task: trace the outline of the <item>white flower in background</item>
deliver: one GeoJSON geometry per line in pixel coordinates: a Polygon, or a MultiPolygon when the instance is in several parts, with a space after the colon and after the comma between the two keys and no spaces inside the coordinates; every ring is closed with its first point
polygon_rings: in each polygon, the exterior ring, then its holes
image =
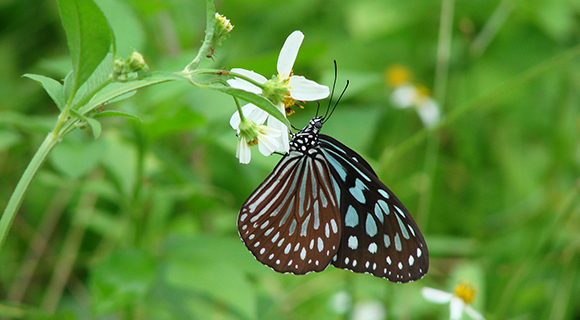
{"type": "Polygon", "coordinates": [[[335,313],[340,314],[345,314],[351,309],[352,305],[351,298],[348,292],[344,290],[343,290],[336,293],[330,298],[330,302],[331,308],[335,313]]]}
{"type": "MultiPolygon", "coordinates": [[[[303,33],[299,31],[294,31],[286,40],[280,53],[277,64],[277,68],[278,74],[274,76],[269,80],[263,76],[255,72],[239,68],[235,68],[230,71],[233,73],[238,73],[264,86],[262,88],[250,82],[240,78],[226,80],[231,87],[262,95],[268,99],[281,110],[280,111],[285,117],[286,113],[286,109],[294,105],[296,101],[313,101],[326,98],[329,94],[329,88],[300,76],[293,75],[292,69],[304,37],[303,33]]],[[[243,108],[248,117],[257,123],[262,124],[267,120],[268,126],[280,130],[281,134],[280,152],[288,152],[289,147],[288,128],[281,122],[253,104],[247,104],[243,108]]],[[[237,111],[232,117],[230,122],[236,123],[241,120],[237,111]]]]}
{"type": "MultiPolygon", "coordinates": [[[[258,125],[246,116],[243,120],[234,122],[230,121],[230,124],[235,131],[236,129],[239,138],[237,146],[236,155],[240,163],[246,164],[250,162],[251,158],[251,153],[250,146],[258,145],[259,151],[264,155],[268,156],[280,148],[280,141],[281,131],[277,129],[262,125],[258,125]]],[[[242,111],[245,115],[247,111],[243,110],[242,111]]]]}
{"type": "Polygon", "coordinates": [[[396,107],[400,109],[414,107],[418,113],[421,120],[426,127],[431,127],[435,125],[439,122],[441,117],[440,113],[440,109],[436,101],[430,97],[429,92],[425,87],[411,83],[412,75],[408,69],[402,66],[395,65],[388,70],[386,75],[387,81],[393,88],[390,98],[391,103],[396,107]]]}
{"type": "Polygon", "coordinates": [[[374,300],[372,301],[360,302],[355,305],[353,309],[352,316],[352,320],[382,320],[386,319],[386,310],[383,304],[378,301],[374,300]]]}
{"type": "Polygon", "coordinates": [[[441,304],[450,304],[450,319],[453,320],[461,319],[464,311],[467,314],[473,319],[480,320],[484,320],[484,317],[470,306],[475,297],[476,289],[470,285],[464,284],[459,284],[454,288],[454,293],[450,293],[427,287],[422,288],[421,292],[425,299],[431,302],[441,304]]]}

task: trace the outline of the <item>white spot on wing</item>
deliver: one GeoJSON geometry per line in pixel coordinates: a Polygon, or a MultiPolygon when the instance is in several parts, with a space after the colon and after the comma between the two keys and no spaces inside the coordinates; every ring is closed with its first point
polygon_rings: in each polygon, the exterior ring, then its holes
{"type": "Polygon", "coordinates": [[[338,231],[337,223],[336,223],[335,219],[331,219],[331,221],[330,221],[333,233],[337,233],[338,231]]]}
{"type": "Polygon", "coordinates": [[[358,247],[358,238],[355,236],[350,236],[348,239],[348,247],[352,249],[352,250],[356,250],[358,247]]]}
{"type": "Polygon", "coordinates": [[[388,199],[389,199],[389,195],[385,190],[379,189],[378,192],[383,196],[388,199]]]}
{"type": "Polygon", "coordinates": [[[389,215],[390,214],[390,210],[388,204],[383,200],[381,199],[377,201],[377,205],[382,209],[385,215],[389,215]]]}
{"type": "Polygon", "coordinates": [[[370,213],[368,213],[366,219],[366,232],[370,237],[374,237],[377,233],[378,231],[377,226],[375,221],[370,213]]]}
{"type": "Polygon", "coordinates": [[[368,188],[366,186],[358,177],[355,181],[355,186],[351,188],[348,189],[351,194],[359,203],[364,204],[366,203],[366,200],[364,196],[363,191],[363,190],[368,188]]]}
{"type": "Polygon", "coordinates": [[[351,206],[349,206],[347,210],[347,212],[345,216],[345,225],[348,227],[356,227],[358,224],[359,220],[357,211],[351,206]]]}
{"type": "Polygon", "coordinates": [[[396,233],[394,238],[395,246],[396,251],[402,251],[402,246],[400,238],[398,233],[396,233]]]}

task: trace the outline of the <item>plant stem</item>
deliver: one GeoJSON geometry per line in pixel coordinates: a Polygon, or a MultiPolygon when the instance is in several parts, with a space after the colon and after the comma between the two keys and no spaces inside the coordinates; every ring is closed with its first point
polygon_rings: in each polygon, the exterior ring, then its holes
{"type": "MultiPolygon", "coordinates": [[[[453,26],[454,10],[454,4],[455,0],[443,0],[442,4],[437,55],[437,62],[435,76],[434,93],[434,97],[438,102],[442,111],[444,111],[448,77],[453,26]]],[[[440,139],[439,132],[435,131],[427,140],[426,152],[424,165],[425,183],[424,187],[420,193],[417,211],[417,220],[425,229],[428,223],[433,192],[433,182],[435,179],[435,174],[439,155],[440,139]]]]}
{"type": "Polygon", "coordinates": [[[14,191],[0,220],[0,251],[2,248],[5,240],[18,210],[23,200],[24,195],[32,180],[52,149],[58,142],[58,137],[52,132],[47,135],[47,136],[37,151],[24,172],[14,191]]]}
{"type": "Polygon", "coordinates": [[[216,22],[215,15],[215,6],[213,0],[206,0],[206,24],[205,37],[201,47],[200,48],[197,55],[192,62],[185,67],[184,71],[189,72],[193,69],[197,69],[201,63],[201,59],[205,56],[205,54],[210,48],[214,33],[215,29],[216,22]]]}
{"type": "Polygon", "coordinates": [[[418,132],[387,152],[383,152],[380,158],[378,172],[386,170],[395,158],[402,156],[416,146],[422,141],[442,128],[447,126],[456,121],[461,117],[477,108],[481,110],[493,107],[492,102],[512,91],[516,88],[542,75],[565,65],[580,56],[580,44],[570,49],[551,58],[545,60],[530,68],[526,71],[516,76],[511,80],[498,86],[490,91],[464,104],[459,106],[446,115],[438,124],[431,128],[425,128],[418,132]]]}

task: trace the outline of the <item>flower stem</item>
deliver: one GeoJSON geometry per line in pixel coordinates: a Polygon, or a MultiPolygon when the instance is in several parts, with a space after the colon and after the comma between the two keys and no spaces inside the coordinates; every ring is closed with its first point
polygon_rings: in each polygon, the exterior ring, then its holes
{"type": "Polygon", "coordinates": [[[206,24],[205,37],[201,47],[200,48],[197,55],[192,62],[187,65],[184,70],[186,72],[190,72],[190,70],[198,68],[200,64],[202,59],[205,55],[206,52],[210,49],[212,40],[215,30],[216,21],[215,16],[215,6],[213,0],[206,0],[206,24]]]}
{"type": "Polygon", "coordinates": [[[49,153],[58,142],[58,137],[52,132],[47,135],[47,136],[39,148],[23,174],[14,191],[0,220],[0,251],[3,246],[10,228],[23,199],[25,193],[30,183],[42,164],[46,159],[49,153]]]}
{"type": "Polygon", "coordinates": [[[243,113],[242,108],[239,101],[237,97],[233,96],[231,97],[233,97],[236,104],[237,109],[240,117],[241,122],[243,122],[245,121],[245,117],[243,113]]]}

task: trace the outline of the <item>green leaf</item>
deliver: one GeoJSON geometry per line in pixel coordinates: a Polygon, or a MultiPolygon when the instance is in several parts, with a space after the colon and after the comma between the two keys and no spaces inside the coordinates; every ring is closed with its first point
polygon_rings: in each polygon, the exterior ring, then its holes
{"type": "Polygon", "coordinates": [[[93,73],[86,82],[86,92],[91,92],[100,86],[104,82],[108,80],[108,79],[112,77],[114,65],[113,64],[113,56],[110,52],[101,62],[93,73]]]}
{"type": "Polygon", "coordinates": [[[154,84],[170,81],[182,81],[189,82],[186,78],[171,73],[161,72],[156,72],[154,73],[150,73],[143,77],[142,79],[128,82],[119,82],[113,83],[105,88],[102,92],[93,98],[91,102],[81,107],[77,112],[82,115],[102,105],[110,102],[114,99],[120,97],[138,89],[144,87],[154,84]]]}
{"type": "Polygon", "coordinates": [[[75,80],[74,71],[71,70],[67,75],[64,80],[63,85],[63,93],[65,101],[69,101],[70,97],[73,93],[74,86],[75,80]]]}
{"type": "Polygon", "coordinates": [[[136,115],[130,113],[114,110],[107,110],[97,113],[93,116],[94,119],[112,117],[124,117],[129,118],[143,122],[141,118],[136,115]]]}
{"type": "Polygon", "coordinates": [[[65,29],[75,76],[74,79],[74,89],[78,89],[92,74],[110,50],[113,37],[113,35],[105,16],[95,3],[91,0],[59,0],[59,7],[64,29],[65,29]]]}
{"type": "Polygon", "coordinates": [[[85,119],[90,126],[91,126],[95,139],[98,139],[101,133],[102,129],[101,125],[99,121],[89,117],[85,117],[85,119]]]}
{"type": "Polygon", "coordinates": [[[24,76],[33,80],[41,84],[60,110],[62,110],[65,104],[64,98],[63,85],[56,80],[42,75],[32,74],[24,74],[24,76]]]}
{"type": "Polygon", "coordinates": [[[93,309],[96,314],[101,314],[127,306],[131,305],[144,298],[154,284],[157,275],[155,258],[150,253],[134,249],[124,249],[112,254],[99,264],[91,271],[90,286],[93,309]]]}
{"type": "Polygon", "coordinates": [[[72,109],[70,109],[70,111],[71,115],[80,119],[86,122],[91,128],[93,132],[95,139],[98,139],[102,131],[102,128],[100,122],[90,117],[86,117],[82,115],[79,114],[79,113],[72,109]]]}

